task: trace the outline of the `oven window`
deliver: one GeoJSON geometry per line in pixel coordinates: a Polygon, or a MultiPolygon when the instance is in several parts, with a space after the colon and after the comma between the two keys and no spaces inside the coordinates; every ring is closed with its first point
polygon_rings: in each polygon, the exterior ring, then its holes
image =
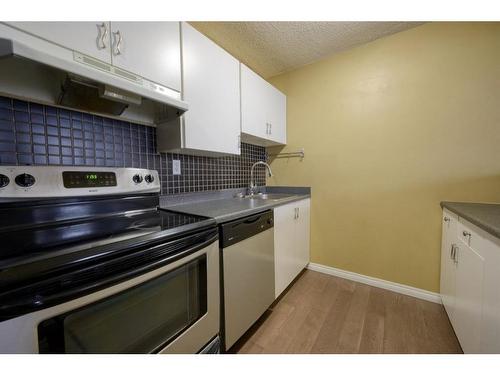
{"type": "Polygon", "coordinates": [[[94,303],[41,322],[38,327],[39,347],[40,353],[149,353],[158,351],[198,320],[207,312],[207,295],[206,254],[189,263],[137,286],[94,303]]]}

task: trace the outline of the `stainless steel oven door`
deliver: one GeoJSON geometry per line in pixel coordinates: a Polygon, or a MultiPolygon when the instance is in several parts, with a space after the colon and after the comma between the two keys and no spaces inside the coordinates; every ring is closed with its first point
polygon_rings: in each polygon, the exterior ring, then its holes
{"type": "Polygon", "coordinates": [[[219,249],[218,240],[209,245],[169,264],[115,285],[64,303],[0,322],[0,353],[97,353],[112,352],[197,353],[219,333],[219,249]]]}

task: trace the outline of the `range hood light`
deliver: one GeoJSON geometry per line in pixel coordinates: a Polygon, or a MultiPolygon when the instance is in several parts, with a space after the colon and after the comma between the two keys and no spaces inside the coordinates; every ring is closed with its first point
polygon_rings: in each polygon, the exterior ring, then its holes
{"type": "Polygon", "coordinates": [[[103,85],[99,87],[99,97],[104,98],[111,100],[117,101],[122,103],[127,104],[141,105],[142,101],[141,96],[133,94],[129,92],[122,90],[107,85],[103,85]]]}

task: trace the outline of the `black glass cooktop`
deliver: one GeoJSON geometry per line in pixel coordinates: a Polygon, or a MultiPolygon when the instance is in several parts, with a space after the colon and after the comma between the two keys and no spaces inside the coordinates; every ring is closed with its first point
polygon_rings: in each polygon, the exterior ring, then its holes
{"type": "Polygon", "coordinates": [[[57,202],[53,204],[41,204],[37,203],[18,206],[0,206],[0,267],[3,260],[30,257],[35,257],[63,249],[79,250],[127,240],[160,232],[167,232],[178,233],[192,224],[199,223],[202,227],[204,222],[209,223],[211,219],[164,210],[156,209],[155,200],[134,199],[128,198],[122,201],[118,201],[113,199],[107,200],[75,202],[57,202]]]}

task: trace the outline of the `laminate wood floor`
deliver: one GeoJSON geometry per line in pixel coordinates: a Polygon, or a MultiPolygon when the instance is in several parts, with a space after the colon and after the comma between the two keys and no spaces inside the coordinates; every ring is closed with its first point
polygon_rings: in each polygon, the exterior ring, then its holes
{"type": "Polygon", "coordinates": [[[257,323],[231,348],[230,353],[254,354],[261,353],[462,353],[461,349],[444,309],[441,305],[317,272],[306,270],[296,281],[281,299],[265,313],[257,323]]]}

